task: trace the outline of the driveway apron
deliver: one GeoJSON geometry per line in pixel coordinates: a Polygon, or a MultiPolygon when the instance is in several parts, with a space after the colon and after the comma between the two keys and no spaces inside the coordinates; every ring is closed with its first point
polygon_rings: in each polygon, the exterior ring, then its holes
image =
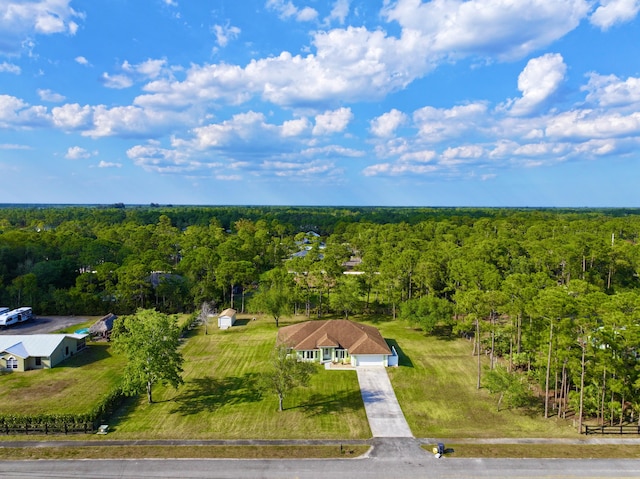
{"type": "Polygon", "coordinates": [[[386,371],[385,367],[356,367],[357,374],[365,409],[373,437],[413,437],[410,429],[400,407],[386,371]]]}

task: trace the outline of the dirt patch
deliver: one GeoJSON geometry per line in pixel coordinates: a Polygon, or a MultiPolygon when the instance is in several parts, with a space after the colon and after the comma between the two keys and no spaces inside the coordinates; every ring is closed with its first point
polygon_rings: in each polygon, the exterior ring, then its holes
{"type": "MultiPolygon", "coordinates": [[[[46,397],[51,398],[63,394],[65,390],[74,386],[77,382],[77,380],[72,378],[63,380],[59,379],[47,381],[39,381],[34,385],[30,385],[26,387],[22,387],[16,386],[12,387],[11,396],[12,401],[27,403],[36,400],[40,397],[46,397]]],[[[29,374],[29,372],[21,373],[22,374],[29,374]]],[[[32,371],[36,373],[39,371],[32,371]]]]}

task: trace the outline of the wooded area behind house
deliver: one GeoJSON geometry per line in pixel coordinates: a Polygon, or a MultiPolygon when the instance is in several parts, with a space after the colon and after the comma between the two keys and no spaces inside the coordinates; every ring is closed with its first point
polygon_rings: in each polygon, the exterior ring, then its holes
{"type": "Polygon", "coordinates": [[[640,420],[639,318],[640,210],[479,209],[425,208],[237,207],[114,207],[0,208],[0,303],[4,306],[32,306],[35,314],[131,314],[139,308],[153,308],[166,313],[197,311],[205,301],[217,308],[258,309],[276,317],[290,310],[310,317],[362,315],[381,315],[408,320],[429,334],[466,336],[478,361],[478,388],[487,376],[479,359],[488,357],[490,371],[505,371],[506,380],[491,383],[504,394],[515,384],[534,384],[544,401],[544,415],[591,417],[600,423],[619,424],[640,420]]]}

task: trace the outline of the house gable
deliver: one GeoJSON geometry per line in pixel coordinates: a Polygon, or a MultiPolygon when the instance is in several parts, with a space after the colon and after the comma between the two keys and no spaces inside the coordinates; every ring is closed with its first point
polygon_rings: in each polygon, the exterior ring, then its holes
{"type": "Polygon", "coordinates": [[[19,359],[19,367],[8,369],[23,371],[29,369],[34,369],[52,367],[82,350],[86,345],[86,334],[37,334],[35,335],[22,335],[0,336],[0,356],[5,360],[0,363],[0,367],[7,368],[9,358],[19,359]]]}

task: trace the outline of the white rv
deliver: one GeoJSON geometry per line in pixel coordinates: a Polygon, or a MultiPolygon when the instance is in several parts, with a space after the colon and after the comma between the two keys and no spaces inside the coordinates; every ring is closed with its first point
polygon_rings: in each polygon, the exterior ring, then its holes
{"type": "Polygon", "coordinates": [[[17,309],[6,312],[0,314],[0,327],[5,327],[13,325],[19,323],[25,322],[29,320],[33,317],[32,308],[30,307],[22,307],[17,309]]]}

